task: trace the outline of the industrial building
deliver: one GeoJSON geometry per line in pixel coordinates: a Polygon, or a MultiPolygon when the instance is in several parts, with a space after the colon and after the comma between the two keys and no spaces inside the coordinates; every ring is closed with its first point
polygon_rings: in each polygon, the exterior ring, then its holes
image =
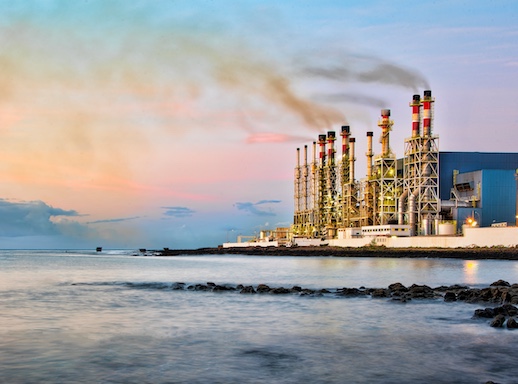
{"type": "Polygon", "coordinates": [[[404,158],[397,158],[390,148],[390,132],[393,125],[389,109],[382,109],[379,121],[381,150],[378,155],[374,154],[372,145],[374,132],[367,132],[367,171],[365,177],[357,180],[355,169],[355,140],[349,126],[341,126],[341,145],[337,145],[337,135],[333,130],[319,136],[310,149],[305,145],[302,152],[297,148],[297,161],[294,180],[294,220],[291,232],[294,238],[327,240],[373,236],[396,237],[455,235],[461,233],[463,226],[482,227],[515,226],[517,215],[517,195],[516,180],[518,165],[518,153],[443,152],[439,152],[439,138],[433,132],[434,110],[434,99],[430,90],[425,90],[423,97],[415,94],[410,102],[412,121],[410,136],[405,141],[404,158]]]}
{"type": "Polygon", "coordinates": [[[439,152],[439,137],[433,133],[435,101],[430,90],[425,90],[423,96],[414,95],[409,105],[412,118],[410,136],[404,140],[404,156],[398,159],[390,148],[390,133],[394,123],[390,118],[390,109],[382,109],[378,123],[381,147],[378,154],[374,153],[373,143],[374,131],[366,132],[367,149],[366,153],[367,167],[366,175],[358,179],[355,170],[355,142],[350,126],[342,126],[338,136],[334,130],[320,135],[310,148],[297,148],[296,165],[294,175],[294,220],[290,230],[274,231],[245,243],[225,243],[225,247],[238,246],[316,245],[348,246],[383,245],[390,247],[455,247],[500,245],[518,247],[517,204],[518,153],[446,152],[439,152]]]}

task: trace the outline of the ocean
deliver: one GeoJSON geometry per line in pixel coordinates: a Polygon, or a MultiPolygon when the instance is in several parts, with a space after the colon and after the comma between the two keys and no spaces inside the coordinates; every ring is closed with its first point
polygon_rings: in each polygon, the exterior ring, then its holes
{"type": "Polygon", "coordinates": [[[486,286],[499,279],[518,284],[518,262],[493,260],[337,258],[323,257],[212,256],[208,255],[168,257],[136,256],[129,251],[20,251],[0,250],[0,382],[5,383],[396,383],[484,383],[490,380],[504,384],[518,382],[518,330],[490,328],[488,319],[473,319],[474,310],[491,305],[437,300],[414,300],[404,303],[369,297],[346,298],[333,295],[313,296],[261,294],[252,295],[235,292],[207,292],[171,289],[173,283],[247,285],[267,284],[272,287],[327,289],[347,287],[385,287],[396,282],[409,286],[415,283],[432,286],[464,284],[474,287],[486,286]]]}

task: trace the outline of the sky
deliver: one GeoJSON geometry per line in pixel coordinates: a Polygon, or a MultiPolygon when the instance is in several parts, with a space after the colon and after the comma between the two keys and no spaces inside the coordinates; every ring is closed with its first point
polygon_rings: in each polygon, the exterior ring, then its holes
{"type": "Polygon", "coordinates": [[[293,179],[297,148],[309,145],[320,135],[348,124],[356,141],[356,175],[360,180],[365,174],[366,131],[374,131],[374,153],[380,153],[378,120],[381,108],[389,108],[394,122],[389,145],[398,158],[403,156],[405,138],[411,136],[411,95],[430,89],[436,101],[433,133],[439,136],[440,151],[517,152],[518,135],[518,23],[517,1],[445,0],[419,2],[371,0],[359,1],[327,0],[242,1],[176,0],[134,1],[96,0],[72,1],[30,0],[20,1],[0,0],[0,249],[77,248],[189,248],[212,247],[261,230],[290,226],[293,218],[293,179]]]}

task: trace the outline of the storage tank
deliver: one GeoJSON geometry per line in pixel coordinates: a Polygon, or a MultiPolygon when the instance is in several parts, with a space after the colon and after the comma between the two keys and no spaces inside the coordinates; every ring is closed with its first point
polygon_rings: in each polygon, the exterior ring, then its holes
{"type": "Polygon", "coordinates": [[[441,235],[455,235],[455,224],[453,223],[440,223],[438,226],[438,234],[441,235]]]}

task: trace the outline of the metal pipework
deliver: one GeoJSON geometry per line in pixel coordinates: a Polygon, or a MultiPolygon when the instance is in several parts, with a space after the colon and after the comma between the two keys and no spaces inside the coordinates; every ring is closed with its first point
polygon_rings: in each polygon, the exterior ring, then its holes
{"type": "Polygon", "coordinates": [[[372,176],[372,166],[373,168],[372,160],[374,153],[373,155],[372,147],[373,133],[374,132],[371,131],[367,132],[367,150],[366,154],[367,158],[367,177],[369,180],[372,176]]]}
{"type": "Polygon", "coordinates": [[[351,185],[352,184],[354,183],[354,174],[355,150],[355,138],[349,138],[350,155],[349,159],[350,179],[349,181],[351,185]]]}
{"type": "Polygon", "coordinates": [[[417,95],[413,95],[413,99],[411,103],[409,104],[412,108],[412,138],[419,137],[420,135],[420,108],[421,104],[420,99],[420,95],[416,94],[417,95]]]}
{"type": "Polygon", "coordinates": [[[380,137],[380,142],[382,146],[382,150],[381,157],[388,157],[390,153],[389,138],[389,133],[393,124],[393,123],[390,119],[390,109],[381,109],[381,118],[378,123],[378,125],[382,130],[381,139],[380,137]]]}

